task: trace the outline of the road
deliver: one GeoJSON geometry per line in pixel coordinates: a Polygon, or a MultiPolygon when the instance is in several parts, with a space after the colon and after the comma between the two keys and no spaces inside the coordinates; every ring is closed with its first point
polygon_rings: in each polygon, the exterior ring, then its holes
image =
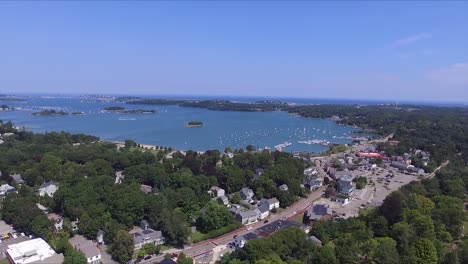
{"type": "MultiPolygon", "coordinates": [[[[212,253],[214,248],[220,245],[226,245],[234,240],[234,235],[243,235],[253,231],[254,230],[277,220],[282,220],[289,219],[303,213],[312,203],[314,201],[320,198],[325,187],[322,187],[311,193],[307,198],[301,199],[289,207],[276,214],[271,214],[268,219],[268,223],[264,223],[262,221],[246,226],[244,226],[234,231],[213,239],[203,241],[181,250],[173,251],[178,253],[183,252],[185,255],[196,259],[212,253]]],[[[147,262],[143,261],[139,263],[148,263],[163,260],[163,255],[156,258],[153,258],[147,262]]]]}
{"type": "Polygon", "coordinates": [[[444,167],[449,164],[449,160],[447,160],[438,167],[431,173],[424,178],[430,179],[432,178],[437,174],[435,173],[444,167]]]}

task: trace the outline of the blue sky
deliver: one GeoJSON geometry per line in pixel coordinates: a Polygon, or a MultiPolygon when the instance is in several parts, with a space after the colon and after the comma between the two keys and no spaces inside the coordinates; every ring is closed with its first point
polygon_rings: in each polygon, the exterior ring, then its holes
{"type": "Polygon", "coordinates": [[[0,92],[99,93],[126,93],[189,95],[279,96],[293,97],[409,100],[468,101],[468,2],[424,1],[408,2],[404,1],[322,2],[240,1],[130,2],[32,2],[0,2],[0,92]]]}

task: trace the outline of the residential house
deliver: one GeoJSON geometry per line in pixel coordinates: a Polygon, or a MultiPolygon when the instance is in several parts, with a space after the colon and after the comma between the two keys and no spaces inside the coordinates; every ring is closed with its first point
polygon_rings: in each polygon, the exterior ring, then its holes
{"type": "Polygon", "coordinates": [[[142,184],[140,186],[140,191],[141,191],[147,194],[152,192],[153,190],[153,188],[151,186],[142,184]]]}
{"type": "Polygon", "coordinates": [[[322,181],[318,179],[313,179],[315,180],[309,180],[306,184],[305,182],[304,187],[310,190],[311,191],[315,190],[319,188],[323,185],[323,183],[322,181]]]}
{"type": "Polygon", "coordinates": [[[80,224],[79,220],[75,220],[77,221],[72,221],[72,223],[71,221],[72,231],[78,231],[79,229],[79,222],[80,224]]]}
{"type": "Polygon", "coordinates": [[[264,170],[260,168],[257,168],[255,171],[254,175],[253,176],[253,180],[258,180],[260,177],[264,172],[264,170]]]}
{"type": "Polygon", "coordinates": [[[229,204],[229,200],[227,196],[225,194],[225,190],[219,187],[215,186],[212,186],[208,192],[208,194],[215,199],[220,199],[224,205],[228,205],[229,204]]]}
{"type": "Polygon", "coordinates": [[[88,264],[100,264],[101,262],[101,252],[97,246],[93,241],[87,239],[81,235],[74,235],[69,241],[69,242],[73,247],[76,250],[82,252],[86,259],[88,264]]]}
{"type": "Polygon", "coordinates": [[[235,216],[236,215],[241,212],[244,211],[242,207],[238,204],[232,204],[230,208],[229,209],[230,213],[235,216]]]}
{"type": "Polygon", "coordinates": [[[58,185],[53,182],[49,181],[51,182],[46,182],[41,185],[38,190],[40,196],[43,196],[48,195],[49,197],[53,197],[53,195],[58,189],[58,185]]]}
{"type": "Polygon", "coordinates": [[[316,237],[315,236],[311,236],[307,238],[313,243],[319,246],[322,246],[322,241],[316,237]]]}
{"type": "Polygon", "coordinates": [[[217,168],[221,168],[223,164],[222,160],[218,160],[220,161],[217,161],[216,166],[217,168]]]}
{"type": "Polygon", "coordinates": [[[96,245],[92,244],[93,245],[89,245],[82,247],[78,247],[77,249],[82,252],[87,260],[87,264],[100,264],[101,262],[101,253],[99,249],[96,245]]]}
{"type": "Polygon", "coordinates": [[[279,208],[280,204],[278,200],[276,198],[272,198],[270,199],[261,199],[259,203],[259,206],[266,205],[270,211],[276,208],[279,208]]]}
{"type": "Polygon", "coordinates": [[[139,230],[132,232],[133,235],[134,249],[137,250],[141,249],[145,244],[147,244],[151,243],[157,245],[163,244],[165,240],[163,236],[161,231],[157,231],[150,228],[148,222],[144,220],[140,223],[141,231],[139,230]]]}
{"type": "Polygon", "coordinates": [[[259,204],[259,205],[256,210],[258,219],[261,220],[262,220],[268,217],[269,215],[269,207],[267,203],[263,203],[265,204],[259,204]]]}
{"type": "Polygon", "coordinates": [[[347,195],[342,194],[338,194],[337,196],[336,194],[335,201],[338,203],[342,205],[347,205],[345,204],[349,203],[349,196],[347,195]]]}
{"type": "Polygon", "coordinates": [[[268,224],[261,227],[257,229],[257,233],[261,236],[265,237],[269,236],[274,233],[281,230],[293,227],[301,227],[302,225],[296,222],[287,220],[286,221],[282,220],[278,220],[276,221],[268,224]]]}
{"type": "Polygon", "coordinates": [[[283,184],[278,187],[281,191],[288,191],[289,190],[288,185],[284,184],[283,184]]]}
{"type": "Polygon", "coordinates": [[[347,178],[351,178],[352,179],[351,173],[347,170],[339,171],[335,169],[333,171],[332,169],[331,177],[336,180],[341,179],[347,178]]]}
{"type": "Polygon", "coordinates": [[[412,165],[409,165],[407,168],[408,171],[419,174],[420,175],[424,174],[425,173],[424,169],[421,169],[416,167],[412,165]]]}
{"type": "Polygon", "coordinates": [[[2,184],[0,187],[0,197],[3,201],[9,193],[16,193],[17,191],[15,187],[11,186],[8,184],[2,184]]]}
{"type": "Polygon", "coordinates": [[[332,210],[328,205],[322,204],[315,204],[310,207],[309,207],[307,211],[304,212],[304,216],[303,220],[304,224],[309,224],[314,221],[323,221],[328,220],[331,218],[332,214],[332,210]]]}
{"type": "Polygon", "coordinates": [[[105,232],[103,230],[99,229],[97,233],[96,239],[98,244],[102,245],[105,244],[104,238],[105,232]]]}
{"type": "Polygon", "coordinates": [[[225,196],[225,190],[217,186],[213,186],[209,189],[208,193],[210,196],[215,197],[220,197],[225,196]]]}
{"type": "Polygon", "coordinates": [[[339,191],[340,193],[346,195],[351,195],[354,190],[354,188],[351,181],[340,180],[338,181],[339,191]]]}
{"type": "Polygon", "coordinates": [[[49,213],[47,216],[49,220],[49,221],[53,222],[54,227],[57,232],[63,229],[63,219],[60,215],[53,213],[49,213]]]}
{"type": "Polygon", "coordinates": [[[244,235],[240,236],[235,235],[237,236],[234,237],[234,246],[237,248],[243,248],[245,244],[246,243],[251,240],[257,239],[259,237],[254,233],[251,232],[244,235]]]}
{"type": "Polygon", "coordinates": [[[244,211],[240,212],[235,215],[235,219],[242,224],[246,225],[251,224],[257,222],[258,216],[258,214],[256,210],[247,210],[249,211],[244,211]]]}
{"type": "Polygon", "coordinates": [[[13,180],[16,184],[20,186],[26,182],[22,179],[22,178],[20,174],[11,174],[13,175],[9,175],[13,178],[13,180]]]}
{"type": "Polygon", "coordinates": [[[306,178],[310,178],[314,177],[318,175],[318,172],[316,167],[309,167],[304,170],[304,175],[306,178]]]}
{"type": "Polygon", "coordinates": [[[244,201],[251,202],[254,195],[254,193],[252,189],[244,187],[244,188],[241,189],[240,192],[241,199],[244,201]]]}

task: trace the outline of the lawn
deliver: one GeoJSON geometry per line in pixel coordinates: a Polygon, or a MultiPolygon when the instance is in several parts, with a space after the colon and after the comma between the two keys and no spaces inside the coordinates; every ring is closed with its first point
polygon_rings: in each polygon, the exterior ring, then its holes
{"type": "Polygon", "coordinates": [[[303,214],[300,214],[290,219],[291,220],[298,223],[302,224],[303,222],[303,214]]]}
{"type": "Polygon", "coordinates": [[[198,231],[195,231],[192,235],[189,242],[190,242],[192,245],[193,241],[200,241],[204,239],[205,236],[206,235],[198,231]]]}

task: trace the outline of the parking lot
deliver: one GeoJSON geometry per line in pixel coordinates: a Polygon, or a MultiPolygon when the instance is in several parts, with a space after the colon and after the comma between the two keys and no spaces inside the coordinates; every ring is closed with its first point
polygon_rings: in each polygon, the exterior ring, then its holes
{"type": "Polygon", "coordinates": [[[6,239],[2,239],[2,243],[0,245],[0,252],[2,252],[1,256],[0,254],[0,259],[2,259],[6,257],[4,253],[7,250],[8,246],[14,244],[29,240],[30,240],[30,238],[26,236],[18,236],[16,239],[12,238],[6,239]]]}
{"type": "Polygon", "coordinates": [[[350,196],[350,200],[348,204],[342,205],[326,198],[321,198],[314,203],[327,204],[338,216],[345,218],[358,216],[360,209],[380,206],[385,198],[392,192],[413,181],[419,180],[418,176],[399,172],[392,168],[383,168],[379,167],[372,171],[362,169],[356,170],[351,173],[354,176],[358,175],[367,177],[368,184],[361,190],[356,189],[350,196]]]}

